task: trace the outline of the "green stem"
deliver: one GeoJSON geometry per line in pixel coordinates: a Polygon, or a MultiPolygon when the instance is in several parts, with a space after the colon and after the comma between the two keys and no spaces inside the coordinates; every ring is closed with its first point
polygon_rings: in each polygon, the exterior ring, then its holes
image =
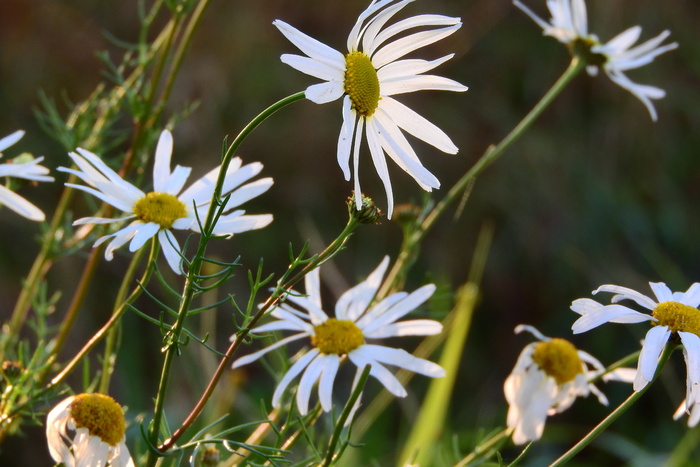
{"type": "Polygon", "coordinates": [[[470,464],[490,451],[498,447],[504,440],[510,436],[513,430],[512,428],[507,428],[493,435],[474,449],[472,453],[461,459],[454,467],[464,467],[470,464]]]}
{"type": "Polygon", "coordinates": [[[359,224],[352,216],[341,233],[341,234],[318,255],[311,259],[301,271],[289,279],[281,282],[266,301],[251,318],[244,329],[235,337],[220,362],[198,402],[185,420],[170,438],[166,439],[163,444],[158,447],[158,451],[165,452],[171,448],[200,415],[234,354],[238,349],[251,328],[271,309],[276,305],[285,291],[291,288],[308,273],[339,252],[351,234],[359,224]]]}
{"type": "MultiPolygon", "coordinates": [[[[572,80],[576,76],[585,68],[585,62],[577,57],[573,57],[568,67],[562,75],[525,117],[495,146],[490,146],[475,164],[453,186],[446,195],[426,216],[418,229],[414,232],[412,236],[404,241],[405,248],[413,251],[444,212],[455,200],[459,199],[464,191],[483,170],[499,158],[532,124],[572,80]]],[[[378,293],[378,297],[384,297],[391,291],[397,278],[401,276],[401,271],[409,265],[409,260],[416,255],[406,253],[397,259],[378,293]]]]}
{"type": "Polygon", "coordinates": [[[646,391],[653,383],[668,360],[676,345],[669,342],[666,345],[658,361],[657,367],[653,379],[644,386],[641,390],[633,392],[630,396],[583,438],[575,445],[550,465],[552,467],[563,466],[585,447],[589,444],[606,429],[620,416],[628,410],[646,391]]]}
{"type": "Polygon", "coordinates": [[[341,414],[337,422],[333,433],[329,442],[327,453],[320,467],[329,467],[333,461],[337,460],[336,455],[336,447],[339,441],[347,420],[351,414],[355,405],[363,390],[369,376],[371,368],[371,365],[366,365],[363,370],[358,381],[357,385],[354,389],[341,414]]]}
{"type": "MultiPolygon", "coordinates": [[[[245,139],[252,131],[270,116],[284,107],[305,97],[304,92],[300,92],[279,101],[267,108],[252,120],[239,134],[230,145],[223,157],[217,181],[212,195],[212,199],[204,222],[197,251],[190,265],[185,283],[176,321],[168,333],[165,354],[156,400],[153,419],[149,431],[149,442],[153,447],[157,446],[163,415],[165,400],[172,364],[178,351],[180,335],[192,300],[197,289],[197,284],[208,242],[215,223],[217,212],[222,204],[221,192],[232,157],[245,139]]],[[[146,465],[153,466],[156,462],[157,454],[152,448],[149,453],[146,465]]]]}

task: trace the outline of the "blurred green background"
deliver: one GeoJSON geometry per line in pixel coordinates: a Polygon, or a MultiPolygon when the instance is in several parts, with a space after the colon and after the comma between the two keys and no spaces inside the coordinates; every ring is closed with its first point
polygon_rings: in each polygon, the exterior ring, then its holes
{"type": "MultiPolygon", "coordinates": [[[[665,88],[668,96],[656,103],[660,121],[653,123],[641,102],[603,76],[580,75],[524,137],[479,178],[460,218],[452,219],[453,209],[427,238],[407,285],[409,291],[428,281],[438,281],[443,294],[465,282],[477,234],[484,223],[493,223],[495,235],[483,282],[483,293],[470,333],[444,439],[446,452],[454,441],[464,453],[471,451],[478,429],[504,426],[506,407],[501,385],[529,337],[512,335],[518,323],[535,324],[545,335],[566,337],[607,364],[635,350],[648,327],[609,325],[572,338],[569,329],[576,317],[568,305],[605,282],[649,292],[648,281],[662,281],[681,291],[700,278],[700,157],[700,43],[697,30],[700,2],[686,1],[588,1],[590,29],[604,41],[636,23],[643,27],[643,41],[669,28],[679,48],[658,58],[652,65],[629,73],[632,80],[665,88]]],[[[365,1],[304,0],[247,2],[214,1],[206,13],[176,85],[170,107],[175,113],[196,100],[200,106],[174,129],[176,163],[194,167],[192,180],[218,163],[223,136],[234,136],[258,111],[285,96],[304,89],[315,81],[279,62],[279,54],[298,52],[270,23],[278,17],[340,51],[365,1]]],[[[424,92],[400,99],[446,131],[461,150],[452,157],[416,141],[421,161],[443,182],[433,199],[439,199],[491,143],[499,142],[568,66],[569,54],[556,40],[542,36],[539,28],[507,0],[424,0],[408,5],[401,17],[428,12],[462,17],[463,27],[449,38],[419,52],[420,58],[435,58],[454,52],[456,57],[435,71],[470,86],[466,94],[424,92]]],[[[97,51],[108,50],[116,62],[122,53],[106,36],[135,43],[139,30],[137,2],[4,0],[0,8],[0,136],[22,128],[28,135],[4,157],[26,151],[45,156],[49,168],[69,164],[63,148],[40,131],[34,116],[40,90],[54,98],[66,115],[64,101],[83,101],[103,78],[97,51]]],[[[262,232],[243,234],[219,245],[216,254],[229,261],[239,254],[244,265],[230,289],[244,304],[248,294],[245,273],[265,257],[265,272],[283,272],[290,242],[298,250],[308,238],[315,252],[335,237],[346,221],[345,199],[351,191],[336,163],[335,150],[341,119],[339,102],[322,106],[302,101],[274,116],[247,140],[239,152],[245,161],[259,160],[265,164],[263,175],[275,178],[273,189],[247,206],[248,213],[273,213],[276,221],[262,232]]],[[[677,353],[657,384],[580,457],[580,465],[654,465],[682,439],[693,449],[698,432],[670,419],[684,395],[685,369],[677,353]]],[[[121,357],[112,386],[114,396],[128,407],[130,416],[150,411],[160,363],[160,331],[132,314],[125,318],[121,357]]],[[[322,270],[329,302],[364,276],[387,254],[395,257],[400,245],[400,227],[386,220],[379,226],[364,226],[351,239],[347,251],[322,270]]],[[[37,250],[38,227],[3,208],[0,235],[0,314],[6,319],[37,250]]],[[[549,421],[544,443],[534,445],[525,465],[541,465],[557,457],[609,412],[591,397],[549,421]]],[[[65,356],[78,347],[109,317],[113,287],[128,262],[128,252],[99,267],[100,278],[81,313],[65,356]]],[[[406,415],[415,412],[427,381],[419,377],[413,382],[408,399],[396,402],[380,427],[385,436],[365,436],[363,452],[379,465],[390,465],[396,454],[386,440],[399,441],[407,435],[406,415]]],[[[0,456],[1,465],[46,465],[49,461],[41,428],[26,427],[25,436],[6,440],[0,456]]],[[[207,381],[208,368],[199,375],[184,372],[171,393],[171,420],[179,421],[207,381]]],[[[50,290],[67,290],[53,317],[57,323],[84,262],[84,254],[60,261],[49,276],[50,290]]],[[[421,202],[422,191],[408,176],[390,167],[396,202],[421,202]]],[[[220,401],[231,400],[229,409],[257,417],[258,400],[234,398],[235,381],[223,378],[220,401]]],[[[60,187],[43,184],[20,192],[51,215],[60,187]]],[[[386,206],[384,191],[366,156],[360,173],[364,191],[382,207],[386,206]]],[[[245,387],[269,402],[273,381],[263,369],[250,368],[245,387]]],[[[223,350],[232,331],[230,310],[221,310],[215,342],[223,350]]],[[[611,384],[603,388],[614,406],[629,394],[629,387],[611,384]]],[[[179,370],[203,356],[192,345],[179,370]]],[[[545,17],[544,1],[531,0],[526,3],[545,17]]],[[[370,381],[364,396],[368,401],[380,385],[370,381]]],[[[129,431],[130,441],[139,436],[136,422],[129,431]]],[[[446,309],[436,304],[433,316],[441,317],[446,309]]],[[[517,451],[506,448],[504,455],[511,460],[517,451]]]]}

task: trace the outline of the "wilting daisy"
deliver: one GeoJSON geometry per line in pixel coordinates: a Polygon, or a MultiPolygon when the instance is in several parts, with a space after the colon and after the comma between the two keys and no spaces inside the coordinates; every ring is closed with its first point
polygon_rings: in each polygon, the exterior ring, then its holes
{"type": "MultiPolygon", "coordinates": [[[[0,164],[0,177],[12,177],[38,181],[53,181],[54,177],[48,176],[49,169],[38,164],[45,158],[41,157],[24,162],[19,162],[15,161],[8,163],[0,164]]],[[[31,220],[37,221],[41,221],[45,220],[45,215],[41,210],[28,201],[11,190],[4,186],[0,185],[0,205],[4,205],[19,214],[31,220]]],[[[2,152],[16,143],[24,136],[25,132],[20,130],[0,139],[0,157],[2,156],[2,152]]]]}
{"type": "MultiPolygon", "coordinates": [[[[166,130],[161,133],[156,150],[153,172],[153,191],[146,193],[123,179],[97,156],[89,151],[79,148],[69,155],[79,170],[61,167],[57,170],[74,174],[90,186],[65,184],[95,196],[127,214],[123,217],[114,219],[110,218],[88,217],[77,220],[73,225],[118,223],[127,220],[132,220],[126,227],[98,239],[94,246],[111,239],[105,251],[105,259],[112,260],[114,250],[129,242],[129,251],[136,251],[156,235],[169,265],[176,274],[180,272],[180,247],[172,232],[173,229],[199,231],[198,217],[202,223],[206,216],[221,167],[215,168],[182,192],[191,169],[177,165],[171,173],[171,158],[173,143],[172,134],[166,130]]],[[[222,198],[231,195],[214,229],[214,234],[229,235],[265,227],[272,221],[272,215],[246,215],[244,210],[231,210],[268,190],[273,183],[271,177],[244,184],[259,173],[264,166],[259,162],[243,165],[241,159],[237,157],[230,162],[222,189],[222,198]]]]}
{"type": "Polygon", "coordinates": [[[438,179],[423,166],[402,132],[407,132],[446,153],[455,154],[459,150],[446,134],[433,124],[395,99],[395,95],[425,90],[466,91],[467,87],[447,78],[424,74],[450,59],[454,54],[430,61],[419,59],[400,59],[411,52],[449,36],[461,27],[460,19],[438,15],[419,15],[399,21],[385,28],[386,23],[399,11],[414,0],[374,0],[360,15],[347,40],[348,53],[344,54],[308,36],[281,20],[272,23],[296,46],[308,56],[284,54],[280,59],[295,69],[325,81],[306,88],[306,98],[318,104],[334,101],[343,97],[343,120],[338,143],[337,158],[346,180],[350,180],[350,155],[353,154],[354,193],[361,193],[358,170],[360,144],[365,133],[374,165],[384,185],[388,199],[388,218],[393,213],[393,195],[384,152],[427,191],[440,186],[438,179]],[[415,28],[423,29],[388,42],[397,36],[415,28]]]}
{"type": "Polygon", "coordinates": [[[607,405],[607,398],[589,380],[602,374],[605,370],[602,364],[588,353],[576,349],[569,341],[559,338],[548,338],[532,326],[520,325],[515,328],[516,333],[527,331],[533,334],[539,341],[528,345],[523,349],[513,370],[506,380],[504,386],[504,391],[509,407],[507,418],[507,426],[513,430],[512,440],[516,445],[539,439],[542,435],[547,416],[562,412],[572,405],[576,397],[587,396],[591,392],[596,395],[601,404],[607,405]]]}
{"type": "Polygon", "coordinates": [[[435,292],[435,286],[431,284],[422,287],[411,293],[401,292],[393,294],[372,305],[390,259],[386,256],[376,269],[362,282],[344,293],[336,303],[334,319],[322,309],[318,268],[305,277],[306,296],[292,291],[286,295],[285,301],[271,312],[276,321],[255,328],[250,332],[259,333],[282,330],[297,332],[261,350],[234,361],[233,369],[255,361],[268,352],[297,340],[309,338],[311,349],[302,349],[294,358],[295,362],[281,380],[273,395],[272,406],[279,407],[282,395],[293,379],[302,373],[296,398],[298,410],[302,415],[308,412],[310,393],[317,381],[320,402],[324,411],[331,410],[333,385],[340,363],[347,358],[357,367],[356,380],[366,365],[371,364],[370,375],[376,378],[396,397],[404,397],[408,394],[401,384],[384,365],[391,365],[431,377],[442,377],[445,373],[443,368],[432,362],[413,356],[404,350],[368,343],[367,340],[410,335],[433,335],[442,332],[442,324],[433,320],[421,319],[396,322],[401,318],[424,303],[435,292]],[[293,308],[290,303],[304,310],[293,308]]]}
{"type": "Polygon", "coordinates": [[[110,397],[102,394],[81,394],[68,397],[51,410],[47,417],[46,432],[50,454],[53,460],[68,467],[92,466],[133,467],[134,463],[125,444],[125,421],[122,407],[110,397]]]}
{"type": "Polygon", "coordinates": [[[647,108],[653,121],[657,121],[657,113],[651,100],[663,98],[666,91],[657,87],[635,83],[626,76],[624,72],[632,69],[639,68],[650,63],[659,55],[678,47],[677,43],[660,45],[671,34],[668,30],[641,44],[633,47],[641,35],[641,26],[632,27],[619,34],[607,43],[601,43],[596,35],[588,33],[586,8],[584,0],[548,0],[547,5],[553,18],[547,23],[518,0],[514,0],[514,4],[534,20],[543,30],[545,35],[549,35],[566,44],[577,54],[586,60],[588,75],[596,76],[601,67],[611,80],[637,97],[647,108]]]}
{"type": "Polygon", "coordinates": [[[695,283],[685,292],[673,292],[663,283],[650,283],[650,287],[656,296],[655,300],[629,288],[612,285],[603,285],[592,293],[607,292],[615,294],[612,298],[610,305],[604,305],[587,298],[575,300],[571,305],[571,309],[582,316],[571,326],[574,333],[582,333],[607,322],[622,323],[638,323],[651,320],[652,327],[646,334],[639,358],[637,371],[633,388],[638,391],[645,387],[653,378],[657,368],[659,356],[672,334],[678,335],[683,345],[683,351],[687,368],[687,382],[686,405],[688,410],[700,402],[700,324],[700,312],[697,308],[700,303],[700,283],[695,283]],[[644,308],[651,310],[651,314],[641,313],[618,303],[624,300],[632,300],[644,308]]]}

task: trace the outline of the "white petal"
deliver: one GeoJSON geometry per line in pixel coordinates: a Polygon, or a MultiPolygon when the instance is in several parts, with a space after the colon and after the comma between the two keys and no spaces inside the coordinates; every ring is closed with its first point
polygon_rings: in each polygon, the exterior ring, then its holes
{"type": "Polygon", "coordinates": [[[17,130],[11,134],[0,139],[0,152],[10,147],[15,144],[24,136],[25,132],[22,130],[17,130]]]}
{"type": "Polygon", "coordinates": [[[340,68],[336,66],[332,66],[314,59],[304,56],[289,54],[283,54],[281,57],[281,61],[286,64],[301,72],[326,81],[343,81],[344,77],[344,68],[340,68]]]}
{"type": "Polygon", "coordinates": [[[572,330],[574,334],[585,332],[607,322],[622,323],[638,323],[646,321],[656,321],[656,319],[650,315],[641,313],[621,305],[610,305],[604,306],[592,300],[586,299],[580,299],[573,302],[571,308],[574,311],[583,315],[572,325],[572,330]]]}
{"type": "Polygon", "coordinates": [[[336,318],[342,320],[348,320],[356,322],[361,315],[365,312],[373,299],[380,285],[389,263],[389,257],[385,256],[375,270],[367,276],[366,280],[360,283],[343,293],[336,303],[335,314],[336,318]]]}
{"type": "Polygon", "coordinates": [[[376,345],[366,344],[361,346],[363,354],[381,363],[387,364],[408,370],[423,375],[436,378],[445,376],[445,370],[437,364],[424,359],[413,356],[405,350],[376,345]]]}
{"type": "Polygon", "coordinates": [[[370,56],[374,55],[374,51],[382,44],[391,38],[407,30],[418,27],[435,26],[453,26],[457,25],[458,29],[461,25],[460,18],[431,14],[425,14],[407,18],[396,23],[385,29],[379,34],[376,37],[368,48],[365,48],[365,52],[370,56]]]}
{"type": "Polygon", "coordinates": [[[308,56],[320,62],[330,66],[344,66],[345,62],[344,55],[319,41],[301,32],[292,26],[281,20],[275,20],[273,23],[287,39],[308,56]]]}
{"type": "Polygon", "coordinates": [[[273,216],[270,214],[265,214],[263,215],[238,215],[231,217],[224,216],[218,221],[213,230],[213,233],[219,235],[231,235],[252,230],[257,230],[265,227],[273,221],[273,216]]]}
{"type": "Polygon", "coordinates": [[[412,320],[389,324],[368,332],[363,330],[364,337],[373,338],[383,338],[416,335],[436,335],[441,333],[443,329],[442,324],[437,321],[425,319],[419,320],[412,320]]]}
{"type": "Polygon", "coordinates": [[[420,59],[408,59],[395,61],[386,65],[377,71],[377,75],[382,87],[382,93],[384,93],[384,84],[394,79],[404,78],[421,74],[431,70],[444,63],[455,56],[453,53],[431,61],[420,59]]]}
{"type": "Polygon", "coordinates": [[[371,364],[370,375],[376,378],[386,389],[397,397],[406,397],[407,393],[406,391],[396,377],[377,361],[373,359],[371,354],[366,353],[362,351],[364,345],[347,354],[349,358],[358,368],[363,369],[366,365],[371,364]]]}
{"type": "Polygon", "coordinates": [[[394,204],[392,187],[385,156],[379,140],[379,130],[375,124],[376,118],[369,118],[367,122],[366,134],[372,160],[375,168],[383,184],[386,193],[388,206],[387,218],[391,219],[394,204]]]}
{"type": "Polygon", "coordinates": [[[305,97],[313,102],[317,104],[323,104],[334,101],[343,96],[344,92],[344,85],[342,81],[330,81],[309,86],[305,92],[305,97]]]}
{"type": "Polygon", "coordinates": [[[448,154],[457,154],[458,148],[444,132],[435,125],[411,109],[390,97],[385,97],[380,100],[380,106],[400,128],[427,143],[448,154]]]}
{"type": "Polygon", "coordinates": [[[136,232],[130,243],[129,247],[129,251],[134,252],[141,248],[147,241],[157,234],[160,229],[160,225],[150,222],[141,224],[141,226],[136,232]]]}
{"type": "Polygon", "coordinates": [[[166,184],[170,176],[171,158],[173,147],[173,141],[172,134],[167,130],[162,130],[156,149],[153,172],[154,186],[154,192],[167,192],[166,188],[166,184]]]}
{"type": "Polygon", "coordinates": [[[616,303],[622,300],[629,299],[634,301],[646,308],[650,310],[655,309],[658,303],[646,296],[632,289],[614,285],[607,284],[601,286],[592,292],[594,294],[601,292],[607,292],[616,294],[611,300],[611,302],[616,303]]]}
{"type": "Polygon", "coordinates": [[[338,163],[342,171],[346,181],[350,179],[351,175],[349,163],[356,123],[356,114],[351,109],[351,101],[349,96],[345,96],[343,100],[343,106],[342,110],[343,120],[339,136],[338,144],[337,157],[338,163]]]}
{"type": "Polygon", "coordinates": [[[639,391],[649,383],[653,378],[658,365],[658,359],[671,334],[667,326],[658,325],[653,327],[647,332],[639,358],[637,375],[634,382],[633,387],[635,391],[639,391]]]}
{"type": "Polygon", "coordinates": [[[427,90],[436,90],[462,92],[467,91],[467,87],[451,79],[439,76],[431,75],[418,75],[382,82],[382,96],[389,96],[427,90]]]}
{"type": "Polygon", "coordinates": [[[340,361],[339,356],[333,354],[323,357],[327,360],[319,381],[319,397],[323,410],[328,413],[332,407],[332,393],[334,381],[339,367],[340,361]]]}
{"type": "Polygon", "coordinates": [[[291,366],[278,385],[273,395],[272,405],[279,408],[282,394],[294,378],[301,373],[320,352],[317,348],[314,348],[309,351],[291,366]]]}
{"type": "Polygon", "coordinates": [[[461,22],[456,25],[438,29],[418,32],[399,39],[383,47],[372,56],[372,62],[376,69],[379,69],[385,65],[406,55],[413,51],[438,41],[454,33],[461,27],[461,22]]]}
{"type": "Polygon", "coordinates": [[[232,363],[232,369],[234,369],[246,365],[255,361],[267,353],[275,349],[286,345],[289,343],[302,338],[308,336],[308,333],[302,333],[300,334],[296,334],[282,339],[265,348],[237,359],[232,363]]]}
{"type": "Polygon", "coordinates": [[[370,333],[384,326],[395,322],[421,305],[431,297],[436,289],[435,284],[428,284],[418,289],[396,304],[380,316],[368,323],[363,329],[364,332],[370,333]]]}
{"type": "Polygon", "coordinates": [[[34,221],[45,221],[45,214],[37,207],[19,195],[4,186],[0,185],[0,205],[4,205],[24,217],[34,221]]]}
{"type": "Polygon", "coordinates": [[[299,386],[297,390],[296,400],[298,409],[301,415],[308,413],[308,408],[310,396],[313,386],[318,380],[321,374],[324,370],[328,361],[324,355],[318,355],[307,367],[300,380],[299,386]]]}
{"type": "Polygon", "coordinates": [[[700,403],[700,337],[692,333],[679,331],[678,333],[683,344],[683,351],[687,369],[687,392],[686,396],[687,406],[689,410],[692,405],[700,403]]]}
{"type": "Polygon", "coordinates": [[[178,275],[182,273],[181,268],[182,259],[180,255],[180,248],[178,243],[173,234],[169,230],[161,229],[158,233],[158,237],[161,248],[162,251],[170,268],[178,275]]]}
{"type": "Polygon", "coordinates": [[[440,181],[429,171],[423,166],[417,156],[399,128],[387,114],[383,110],[379,108],[375,114],[373,121],[377,128],[381,146],[394,162],[407,173],[425,190],[429,192],[434,188],[440,188],[440,181]]]}

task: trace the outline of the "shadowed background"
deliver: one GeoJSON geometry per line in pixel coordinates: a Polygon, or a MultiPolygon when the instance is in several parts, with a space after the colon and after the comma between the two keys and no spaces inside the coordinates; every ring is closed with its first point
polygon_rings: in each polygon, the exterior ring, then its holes
{"type": "MultiPolygon", "coordinates": [[[[485,221],[494,224],[495,234],[483,281],[483,293],[473,322],[444,439],[448,450],[452,434],[463,451],[471,450],[475,428],[504,426],[506,408],[501,385],[529,337],[512,335],[518,323],[535,324],[545,335],[566,337],[607,364],[637,349],[647,327],[608,325],[573,338],[569,329],[576,317],[568,305],[605,282],[649,292],[648,281],[664,281],[674,290],[684,290],[700,277],[697,235],[700,231],[699,84],[700,53],[696,25],[700,3],[676,1],[672,9],[653,1],[588,1],[590,29],[605,41],[628,27],[640,24],[644,41],[669,28],[680,47],[630,75],[632,80],[665,88],[667,96],[656,103],[660,121],[653,123],[641,102],[603,76],[580,75],[516,144],[478,179],[461,216],[453,220],[453,208],[427,237],[407,285],[409,291],[429,281],[437,281],[443,294],[465,282],[477,234],[485,221]]],[[[264,107],[316,81],[279,62],[280,53],[299,53],[270,23],[277,17],[342,52],[348,32],[366,1],[264,1],[211,3],[176,84],[169,108],[176,113],[189,103],[199,102],[197,109],[174,128],[174,163],[194,167],[192,181],[218,163],[223,136],[232,137],[264,107]]],[[[399,98],[450,135],[461,151],[453,157],[412,139],[424,165],[440,179],[443,188],[432,195],[438,201],[490,144],[496,143],[521,119],[568,66],[568,51],[506,0],[430,0],[409,4],[400,17],[430,12],[462,17],[464,25],[456,34],[415,54],[427,60],[455,52],[455,57],[434,72],[470,86],[468,93],[424,92],[399,98]]],[[[104,34],[135,43],[139,29],[135,2],[3,0],[0,23],[0,137],[22,127],[28,133],[5,157],[25,151],[44,156],[51,169],[69,162],[61,146],[43,134],[34,117],[40,90],[58,101],[83,101],[103,78],[95,51],[108,50],[116,61],[122,52],[104,34]]],[[[334,238],[346,222],[345,200],[353,186],[344,180],[334,157],[341,119],[339,102],[320,106],[304,100],[273,116],[244,143],[239,154],[247,162],[259,160],[276,183],[270,191],[246,206],[248,213],[274,213],[275,223],[260,232],[242,234],[211,249],[227,261],[239,255],[244,266],[227,291],[247,300],[246,273],[264,257],[266,272],[282,273],[290,241],[297,251],[308,238],[314,252],[334,238]]],[[[605,461],[639,465],[671,450],[682,437],[696,436],[670,417],[684,396],[685,370],[677,353],[657,384],[581,457],[581,462],[605,461]]],[[[122,350],[112,386],[114,397],[129,407],[129,414],[150,413],[161,360],[159,330],[132,314],[125,317],[122,350]]],[[[380,226],[362,226],[350,240],[347,251],[322,270],[328,303],[371,271],[386,253],[395,258],[400,245],[400,227],[386,219],[380,226]]],[[[3,208],[0,235],[0,314],[6,319],[37,250],[39,227],[3,208]]],[[[527,459],[533,466],[554,459],[609,412],[590,397],[550,421],[541,447],[536,444],[527,459]]],[[[65,354],[79,347],[109,316],[114,289],[129,258],[125,248],[112,263],[103,262],[65,354]]],[[[427,381],[417,376],[407,399],[397,402],[377,428],[384,436],[365,436],[363,453],[383,466],[395,457],[387,442],[407,435],[402,413],[415,411],[427,381]]],[[[239,379],[224,377],[218,398],[223,408],[258,415],[259,398],[269,403],[273,380],[263,369],[250,367],[239,379]],[[247,400],[234,399],[240,383],[251,396],[247,400]]],[[[179,422],[208,380],[208,367],[199,375],[184,371],[192,362],[210,359],[192,348],[181,366],[180,384],[172,384],[170,418],[179,422]]],[[[27,437],[7,439],[0,455],[9,464],[20,458],[48,462],[42,428],[26,428],[27,437]]],[[[87,254],[62,260],[49,275],[49,290],[66,290],[52,319],[59,320],[87,254]]],[[[390,166],[396,202],[420,202],[424,194],[411,178],[390,166]]],[[[387,200],[365,149],[360,175],[365,193],[384,209],[387,200]]],[[[50,216],[60,187],[43,184],[20,192],[50,216]]],[[[215,341],[222,351],[233,330],[229,309],[221,310],[215,341]]],[[[614,406],[627,396],[630,388],[608,384],[604,389],[614,406]]],[[[526,3],[546,18],[544,2],[533,0],[526,3]]],[[[365,396],[369,400],[380,385],[370,380],[365,396]]],[[[445,307],[435,304],[434,317],[444,316],[445,307]]],[[[129,440],[139,437],[135,422],[129,440]]],[[[75,216],[90,215],[83,207],[75,216]]]]}

